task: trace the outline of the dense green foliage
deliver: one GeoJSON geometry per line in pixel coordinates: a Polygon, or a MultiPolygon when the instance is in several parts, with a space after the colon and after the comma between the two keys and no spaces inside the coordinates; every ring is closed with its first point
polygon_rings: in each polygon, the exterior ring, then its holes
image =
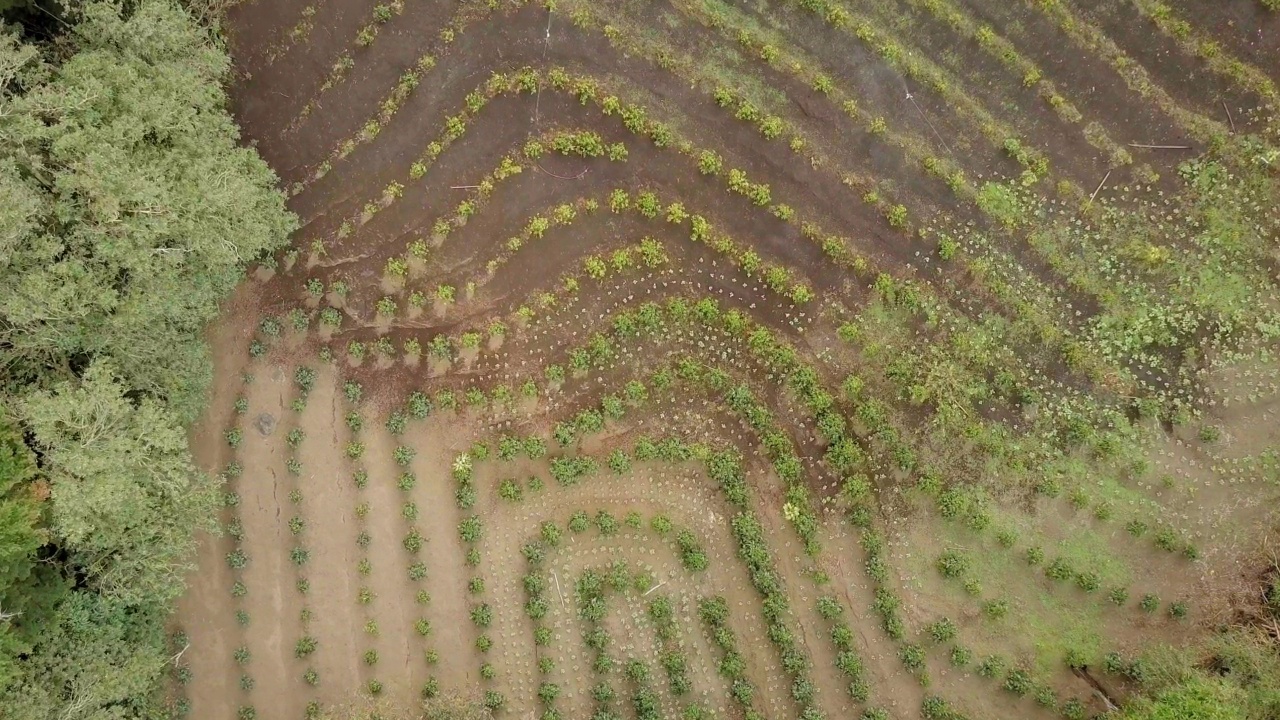
{"type": "Polygon", "coordinates": [[[1261,625],[1228,630],[1210,637],[1200,644],[1179,648],[1155,646],[1142,656],[1143,675],[1142,686],[1148,696],[1131,698],[1120,720],[1265,720],[1280,716],[1280,649],[1267,627],[1271,622],[1280,621],[1280,607],[1263,606],[1254,610],[1261,625]]]}
{"type": "Polygon", "coordinates": [[[20,45],[12,33],[4,39],[3,159],[0,163],[0,226],[5,229],[0,245],[0,281],[7,290],[0,299],[0,338],[6,351],[6,381],[37,385],[74,376],[76,368],[94,359],[111,359],[127,387],[163,398],[181,420],[196,416],[211,371],[205,347],[193,338],[216,313],[218,301],[238,282],[243,261],[279,245],[291,227],[280,197],[270,189],[275,177],[253,151],[234,147],[238,132],[224,108],[225,97],[218,83],[228,70],[228,59],[181,12],[162,2],[147,2],[126,19],[106,3],[88,4],[70,39],[78,51],[56,67],[43,61],[35,47],[20,45]]]}
{"type": "Polygon", "coordinates": [[[7,718],[142,717],[153,715],[156,683],[169,657],[162,628],[193,547],[192,532],[213,522],[214,484],[194,467],[187,445],[186,426],[201,410],[213,365],[200,334],[253,257],[281,246],[296,222],[285,210],[272,173],[253,150],[240,147],[221,86],[230,65],[226,55],[184,10],[168,2],[149,0],[122,7],[100,1],[70,7],[62,36],[35,42],[15,27],[0,27],[0,403],[0,714],[7,718]]]}
{"type": "Polygon", "coordinates": [[[1245,716],[1240,709],[1240,690],[1225,681],[1196,678],[1160,694],[1153,702],[1136,702],[1122,714],[1123,720],[1244,720],[1245,716]]]}
{"type": "MultiPolygon", "coordinates": [[[[0,420],[0,613],[0,617],[20,617],[36,599],[35,589],[43,582],[32,559],[43,542],[43,534],[39,527],[40,509],[36,493],[34,460],[15,428],[0,420]]],[[[0,683],[4,683],[13,677],[12,658],[22,645],[13,630],[12,623],[0,621],[0,683]]]]}

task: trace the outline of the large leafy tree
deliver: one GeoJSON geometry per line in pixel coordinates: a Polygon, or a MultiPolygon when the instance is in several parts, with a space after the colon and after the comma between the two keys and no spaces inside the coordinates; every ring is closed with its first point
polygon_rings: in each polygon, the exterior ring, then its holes
{"type": "Polygon", "coordinates": [[[155,686],[168,660],[163,634],[164,614],[159,607],[131,607],[106,596],[88,592],[69,593],[52,619],[44,624],[18,668],[20,673],[0,700],[7,719],[27,720],[63,718],[91,718],[95,720],[116,720],[163,717],[155,711],[155,686]]]}
{"type": "Polygon", "coordinates": [[[148,396],[132,402],[107,361],[95,361],[79,381],[62,383],[54,391],[35,393],[20,406],[44,455],[44,469],[52,489],[52,522],[63,548],[70,552],[94,589],[133,606],[171,600],[181,588],[180,574],[193,550],[192,529],[211,525],[213,501],[212,485],[193,467],[182,426],[163,404],[148,396]]]}
{"type": "Polygon", "coordinates": [[[0,688],[13,678],[13,657],[29,649],[15,629],[20,621],[38,621],[46,615],[38,605],[41,593],[36,592],[44,585],[47,594],[64,586],[50,577],[34,561],[40,548],[45,542],[45,533],[41,526],[41,499],[45,492],[45,485],[38,483],[34,459],[14,426],[0,416],[0,688]]]}
{"type": "Polygon", "coordinates": [[[242,147],[222,87],[230,62],[208,33],[172,0],[72,3],[55,27],[62,35],[25,38],[18,27],[0,26],[0,718],[151,718],[166,659],[162,626],[192,548],[192,531],[213,519],[214,485],[193,466],[186,443],[186,425],[200,412],[212,369],[202,330],[240,278],[247,260],[280,247],[296,224],[275,187],[276,178],[252,149],[242,147]]]}
{"type": "Polygon", "coordinates": [[[0,79],[5,85],[0,105],[0,287],[0,341],[10,382],[38,383],[75,377],[89,357],[111,357],[127,387],[163,398],[183,420],[197,415],[211,367],[198,334],[241,276],[244,261],[277,246],[293,227],[271,172],[253,150],[237,146],[238,130],[225,110],[226,98],[219,84],[228,69],[228,59],[183,12],[164,1],[138,3],[128,15],[110,3],[87,3],[68,40],[78,50],[59,65],[50,65],[11,34],[0,46],[0,79]]]}

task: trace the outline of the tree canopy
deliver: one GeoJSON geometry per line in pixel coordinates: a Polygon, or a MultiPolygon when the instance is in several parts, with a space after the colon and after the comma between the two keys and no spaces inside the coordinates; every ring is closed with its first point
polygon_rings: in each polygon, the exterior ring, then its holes
{"type": "Polygon", "coordinates": [[[152,717],[166,657],[163,624],[193,549],[193,531],[214,519],[215,484],[195,467],[187,447],[186,426],[201,412],[211,373],[211,359],[201,334],[252,259],[282,246],[295,226],[273,174],[253,149],[242,146],[222,85],[231,66],[225,52],[183,8],[167,0],[87,2],[66,5],[55,35],[26,36],[19,26],[0,25],[0,705],[6,718],[152,717]]]}
{"type": "Polygon", "coordinates": [[[35,392],[19,406],[44,453],[44,470],[51,487],[51,518],[62,547],[74,554],[98,591],[131,605],[173,599],[180,590],[182,563],[193,552],[192,528],[211,526],[212,484],[192,466],[183,429],[177,418],[161,402],[146,396],[132,402],[108,361],[95,361],[77,382],[62,382],[53,392],[35,392]]]}
{"type": "Polygon", "coordinates": [[[0,80],[5,84],[0,117],[0,285],[0,334],[8,380],[31,385],[72,378],[90,358],[111,358],[128,388],[162,398],[182,420],[196,416],[211,371],[206,349],[197,336],[241,276],[244,261],[278,246],[293,226],[270,170],[252,149],[237,147],[238,131],[228,112],[220,82],[229,68],[228,59],[182,11],[163,1],[140,2],[127,16],[110,3],[87,3],[68,40],[77,51],[58,65],[8,31],[0,43],[0,80]]]}

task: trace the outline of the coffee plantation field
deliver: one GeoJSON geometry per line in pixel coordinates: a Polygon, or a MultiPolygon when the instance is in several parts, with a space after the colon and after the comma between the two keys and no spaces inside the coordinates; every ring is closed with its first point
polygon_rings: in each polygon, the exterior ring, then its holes
{"type": "Polygon", "coordinates": [[[211,333],[217,361],[212,405],[193,437],[199,462],[224,479],[223,535],[205,537],[180,610],[175,694],[195,718],[215,720],[303,720],[355,703],[396,705],[461,698],[509,718],[1082,719],[1122,703],[1155,672],[1144,651],[1201,639],[1257,591],[1258,557],[1279,506],[1280,211],[1274,195],[1280,164],[1280,14],[1259,0],[436,0],[252,1],[233,8],[226,24],[238,79],[231,93],[246,137],[280,175],[301,223],[289,251],[261,258],[211,333]]]}

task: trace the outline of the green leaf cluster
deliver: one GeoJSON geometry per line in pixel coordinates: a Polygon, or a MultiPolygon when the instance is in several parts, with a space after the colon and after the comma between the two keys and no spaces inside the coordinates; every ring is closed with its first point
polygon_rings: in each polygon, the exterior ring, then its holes
{"type": "Polygon", "coordinates": [[[125,4],[94,2],[65,4],[57,25],[0,25],[0,709],[5,718],[96,717],[156,717],[158,683],[174,650],[166,645],[163,624],[194,552],[193,531],[213,522],[217,483],[196,469],[187,446],[187,426],[201,412],[213,367],[202,332],[244,274],[245,264],[279,249],[296,226],[272,172],[254,150],[243,146],[222,88],[231,64],[225,52],[186,10],[167,0],[142,0],[125,4]]]}

